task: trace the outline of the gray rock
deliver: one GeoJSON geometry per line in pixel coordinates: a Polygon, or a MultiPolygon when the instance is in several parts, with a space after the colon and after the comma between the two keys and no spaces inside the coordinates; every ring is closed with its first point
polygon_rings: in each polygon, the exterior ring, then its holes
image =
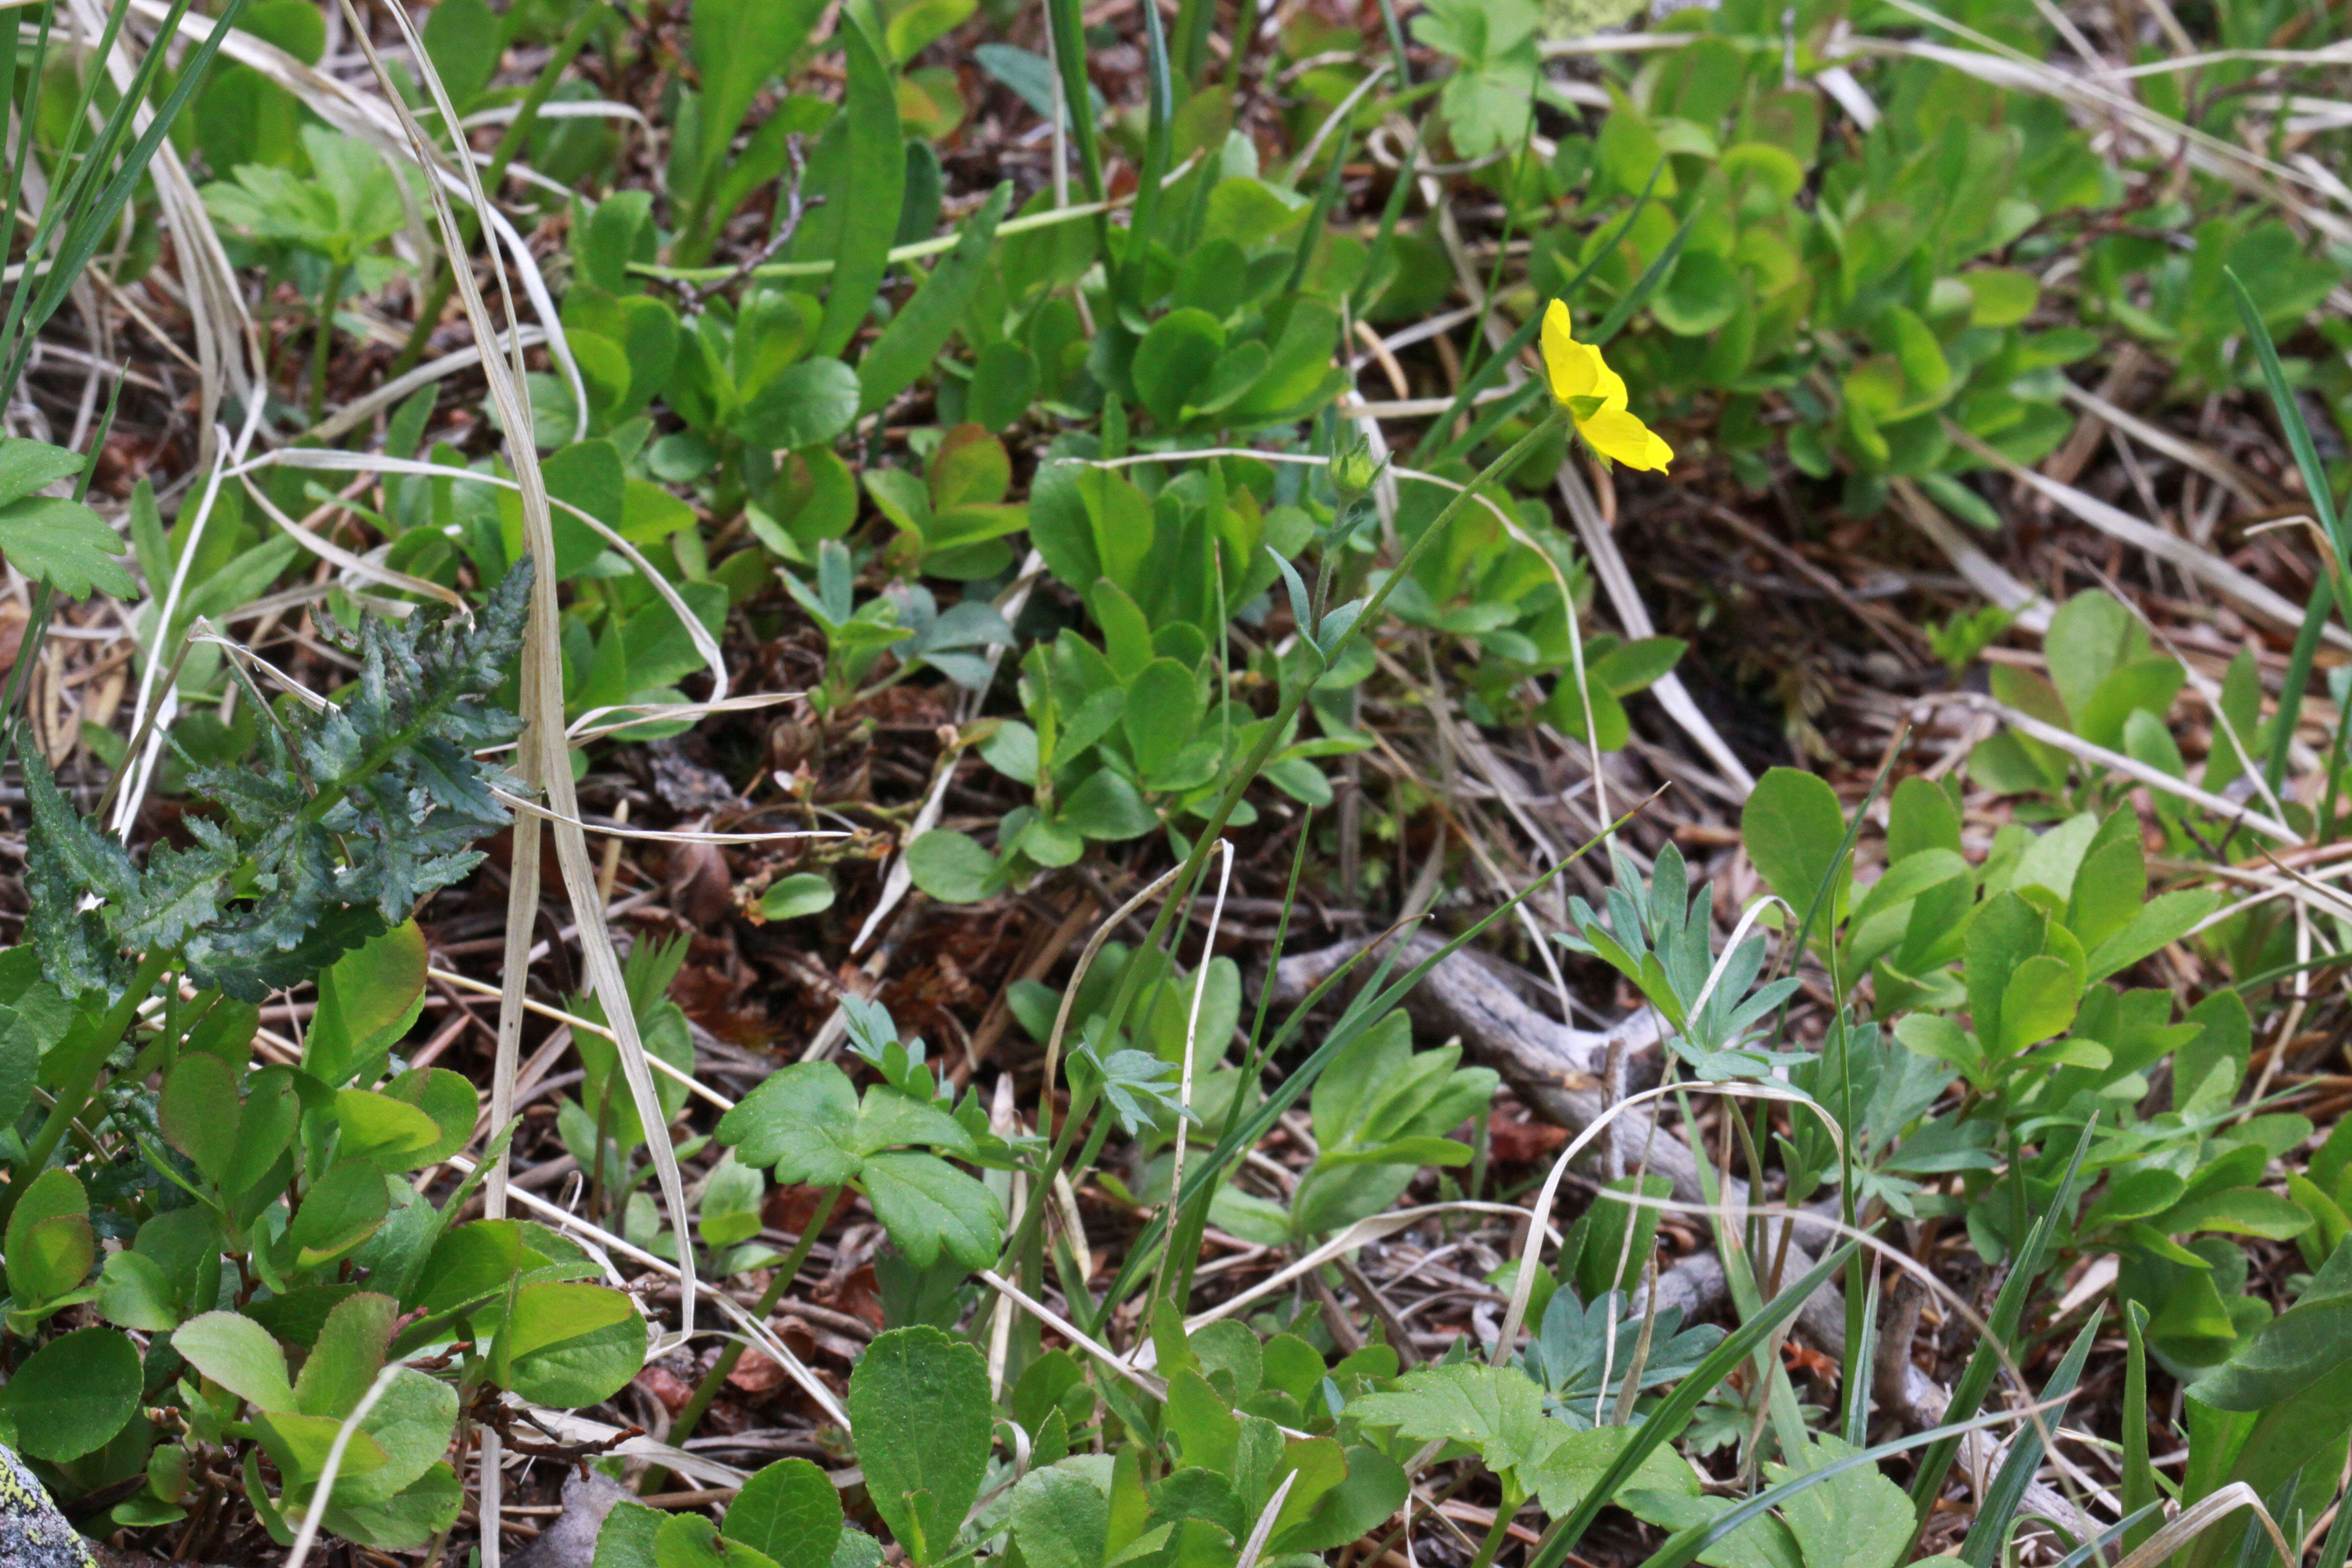
{"type": "Polygon", "coordinates": [[[88,1545],[58,1510],[41,1483],[10,1448],[0,1445],[0,1568],[95,1568],[88,1545]]]}
{"type": "MultiPolygon", "coordinates": [[[[563,1510],[533,1542],[506,1559],[512,1568],[592,1568],[598,1533],[604,1520],[616,1503],[631,1496],[625,1489],[600,1471],[573,1469],[564,1478],[561,1496],[563,1510]]],[[[0,1561],[0,1568],[13,1567],[0,1561]]]]}

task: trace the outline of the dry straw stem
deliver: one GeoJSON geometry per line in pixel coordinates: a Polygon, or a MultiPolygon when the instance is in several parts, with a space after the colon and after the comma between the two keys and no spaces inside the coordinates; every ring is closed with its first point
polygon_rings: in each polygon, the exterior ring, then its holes
{"type": "MultiPolygon", "coordinates": [[[[835,1394],[763,1323],[758,1321],[731,1295],[710,1282],[695,1280],[693,1289],[705,1296],[740,1330],[740,1336],[778,1363],[830,1419],[846,1432],[852,1424],[835,1394]]],[[[677,1266],[522,1187],[510,1187],[509,1197],[595,1251],[622,1256],[650,1270],[680,1281],[681,1295],[686,1288],[677,1266]]],[[[451,1163],[467,1173],[476,1168],[473,1161],[464,1156],[453,1156],[451,1163]]],[[[667,1462],[678,1450],[665,1446],[661,1453],[645,1450],[646,1456],[667,1462]]],[[[671,1462],[670,1467],[692,1477],[694,1471],[671,1462]]]]}
{"type": "Polygon", "coordinates": [[[394,1362],[383,1365],[356,1405],[339,1426],[321,1467],[309,1503],[285,1563],[285,1568],[301,1568],[313,1544],[352,1438],[404,1367],[403,1363],[394,1362]]]}
{"type": "Polygon", "coordinates": [[[2282,844],[2296,847],[2306,842],[2288,826],[2245,805],[2233,804],[2135,759],[2091,742],[1981,693],[1956,692],[1938,695],[1932,703],[1951,703],[1996,715],[2021,733],[2065,752],[2078,759],[2126,776],[2152,789],[2176,796],[2230,821],[2240,823],[2282,844]]]}
{"type": "Polygon", "coordinates": [[[2055,609],[2045,597],[2013,576],[1981,550],[1908,479],[1897,479],[1893,487],[1896,498],[1912,521],[1946,556],[1969,585],[1993,604],[2011,613],[2017,626],[2036,635],[2046,634],[2055,609]]]}
{"type": "MultiPolygon", "coordinates": [[[[2191,542],[2140,520],[2079,489],[2026,468],[1948,421],[1947,428],[1957,444],[1994,465],[2091,526],[2182,571],[2233,600],[2252,616],[2284,630],[2298,629],[2304,617],[2303,607],[2191,542]]],[[[2331,620],[2324,633],[2337,647],[2352,648],[2352,635],[2331,620]]]]}
{"type": "MultiPolygon", "coordinates": [[[[689,1217],[675,1152],[659,1130],[667,1123],[602,907],[579,816],[564,731],[551,519],[518,348],[512,359],[485,353],[482,366],[519,489],[526,543],[535,569],[520,685],[524,729],[520,756],[524,778],[542,789],[560,820],[551,825],[591,984],[613,1027],[616,1052],[640,1116],[652,1133],[647,1142],[673,1231],[688,1235],[689,1217]]],[[[541,872],[539,819],[526,816],[515,824],[501,1005],[492,1091],[492,1125],[503,1125],[511,1118],[530,930],[536,916],[541,872]]],[[[426,186],[466,314],[478,343],[495,343],[500,336],[464,258],[466,245],[429,142],[398,93],[352,0],[343,0],[344,12],[397,118],[415,163],[432,174],[426,186]]],[[[486,1568],[498,1568],[499,1549],[498,1440],[487,1431],[480,1436],[481,1552],[486,1568]]],[[[460,157],[465,190],[482,218],[494,262],[502,244],[529,270],[528,250],[482,191],[472,160],[460,157]]],[[[387,5],[446,127],[458,123],[453,106],[404,6],[387,5]]],[[[680,1342],[693,1334],[697,1291],[692,1248],[680,1248],[680,1342]]],[[[502,1147],[484,1195],[487,1214],[503,1215],[508,1194],[508,1153],[502,1147]]],[[[516,319],[505,264],[493,265],[509,322],[516,319]]],[[[541,310],[545,323],[554,320],[551,305],[541,310]]]]}

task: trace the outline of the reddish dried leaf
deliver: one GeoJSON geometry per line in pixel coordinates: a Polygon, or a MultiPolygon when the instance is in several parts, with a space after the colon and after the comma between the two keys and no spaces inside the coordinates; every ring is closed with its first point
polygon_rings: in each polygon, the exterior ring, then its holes
{"type": "Polygon", "coordinates": [[[691,1397],[693,1390],[690,1384],[665,1367],[657,1364],[642,1369],[634,1380],[635,1384],[656,1398],[673,1416],[681,1411],[691,1397]]]}
{"type": "Polygon", "coordinates": [[[1504,1100],[1491,1110],[1488,1122],[1489,1146],[1494,1160],[1508,1163],[1530,1163],[1546,1159],[1566,1142],[1568,1134],[1564,1129],[1532,1119],[1517,1100],[1504,1100]]]}

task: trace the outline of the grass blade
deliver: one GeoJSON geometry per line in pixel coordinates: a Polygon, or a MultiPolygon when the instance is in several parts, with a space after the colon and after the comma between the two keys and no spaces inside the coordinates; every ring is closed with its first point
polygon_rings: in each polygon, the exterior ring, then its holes
{"type": "Polygon", "coordinates": [[[1885,1458],[1933,1443],[1956,1445],[1969,1433],[2011,1419],[2012,1414],[2005,1412],[1957,1423],[1948,1423],[1843,1458],[1767,1489],[1706,1523],[1684,1529],[1641,1564],[1641,1568],[1685,1568],[1710,1547],[1725,1540],[1740,1528],[1815,1486],[1885,1458]]]}
{"type": "MultiPolygon", "coordinates": [[[[2148,1399],[2145,1335],[2149,1312],[2141,1303],[2127,1300],[2122,1303],[2128,1346],[2122,1413],[2122,1461],[2121,1504],[2126,1515],[2137,1515],[2161,1503],[2162,1495],[2150,1458],[2148,1437],[2148,1399]]],[[[2126,1552],[2136,1548],[2150,1535],[2160,1521],[2152,1517],[2125,1531],[2123,1540],[2126,1552]]]]}
{"type": "MultiPolygon", "coordinates": [[[[2053,1202],[2042,1211],[2019,1251],[2010,1275],[1997,1297],[1984,1333],[1955,1388],[1946,1416],[1963,1421],[1973,1417],[1990,1391],[2000,1364],[2000,1347],[2014,1338],[2026,1304],[2042,1271],[2043,1256],[2061,1215],[2070,1210],[2083,1163],[2098,1125],[2095,1114],[2085,1123],[2053,1202]]],[[[1925,1453],[1911,1489],[1916,1517],[1913,1545],[1925,1525],[1958,1454],[1960,1442],[1956,1436],[1940,1442],[1925,1453]]]]}
{"type": "Polygon", "coordinates": [[[2053,1405],[2038,1422],[2020,1431],[1984,1499],[1961,1548],[1959,1557],[1970,1568],[1989,1568],[1999,1552],[2043,1454],[2042,1426],[2054,1429],[2062,1419],[2101,1324],[2097,1315],[2081,1331],[2043,1393],[2043,1400],[2053,1405]]]}
{"type": "Polygon", "coordinates": [[[1560,1568],[1597,1515],[1653,1451],[1682,1431],[1705,1398],[1841,1269],[1859,1245],[1848,1240],[1784,1289],[1717,1345],[1651,1414],[1622,1452],[1571,1512],[1555,1521],[1528,1561],[1526,1568],[1560,1568]]]}
{"type": "Polygon", "coordinates": [[[1318,244],[1326,233],[1328,221],[1341,190],[1341,178],[1346,159],[1352,145],[1352,127],[1343,125],[1307,225],[1303,229],[1286,289],[1295,292],[1304,285],[1318,244]]]}
{"type": "MultiPolygon", "coordinates": [[[[1435,966],[1468,944],[1601,841],[1598,837],[1582,845],[1529,882],[1528,886],[1390,984],[1378,984],[1403,950],[1400,943],[1384,955],[1372,984],[1362,989],[1320,1045],[1246,1116],[1230,1128],[1187,1181],[1174,1205],[1181,1213],[1197,1203],[1203,1212],[1225,1165],[1257,1141],[1318,1079],[1330,1059],[1410,992],[1435,966]]],[[[1267,1059],[1303,1030],[1311,1012],[1364,954],[1360,952],[1338,968],[1299,1003],[1266,1047],[1261,1059],[1267,1059]]],[[[1164,1210],[1147,1224],[1131,1246],[1131,1258],[1142,1258],[1158,1242],[1166,1224],[1164,1210]]],[[[1130,1260],[1106,1296],[1107,1302],[1118,1303],[1134,1289],[1143,1269],[1130,1260]]],[[[1645,800],[1610,826],[1612,833],[1628,823],[1647,805],[1645,800]]]]}
{"type": "Polygon", "coordinates": [[[2352,1556],[2352,1490],[2348,1490],[2337,1500],[2334,1521],[2316,1554],[2314,1568],[2346,1568],[2347,1556],[2352,1556]]]}
{"type": "Polygon", "coordinates": [[[2232,268],[2223,268],[2250,341],[2253,343],[2280,424],[2302,476],[2310,503],[2332,547],[2332,555],[2312,595],[2284,678],[2264,778],[2275,795],[2284,778],[2302,693],[2306,689],[2316,648],[2326,618],[2336,606],[2352,606],[2352,589],[2346,583],[2344,536],[2326,473],[2316,453],[2307,423],[2289,387],[2272,337],[2249,290],[2232,268]]]}
{"type": "MultiPolygon", "coordinates": [[[[1087,50],[1081,0],[1046,0],[1049,25],[1064,85],[1064,97],[1071,130],[1079,155],[1083,180],[1089,202],[1101,203],[1105,198],[1103,167],[1095,119],[1089,110],[1089,79],[1086,67],[1087,50]]],[[[1097,217],[1098,235],[1108,227],[1107,218],[1097,217]]]]}
{"type": "Polygon", "coordinates": [[[1848,1301],[1850,1318],[1846,1362],[1840,1385],[1845,1404],[1842,1426],[1843,1438],[1850,1447],[1861,1447],[1866,1441],[1874,1374],[1879,1308],[1884,1294],[1874,1265],[1860,1292],[1858,1322],[1853,1321],[1855,1293],[1849,1285],[1848,1301]]]}

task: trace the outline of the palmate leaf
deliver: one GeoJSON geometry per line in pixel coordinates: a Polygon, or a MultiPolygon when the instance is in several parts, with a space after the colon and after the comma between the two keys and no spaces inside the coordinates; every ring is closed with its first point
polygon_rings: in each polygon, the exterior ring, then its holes
{"type": "MultiPolygon", "coordinates": [[[[1586,1306],[1570,1288],[1562,1285],[1547,1307],[1539,1331],[1523,1352],[1520,1363],[1528,1376],[1543,1385],[1548,1410],[1579,1429],[1593,1425],[1596,1402],[1604,1407],[1613,1403],[1633,1363],[1643,1323],[1639,1313],[1629,1310],[1623,1293],[1613,1291],[1586,1306]],[[1611,1297],[1614,1298],[1614,1347],[1611,1351],[1611,1297]]],[[[1659,1387],[1685,1376],[1723,1338],[1723,1330],[1710,1324],[1683,1329],[1681,1309],[1666,1308],[1658,1312],[1640,1376],[1641,1389],[1659,1387]]]]}
{"type": "Polygon", "coordinates": [[[1413,1370],[1406,1373],[1393,1391],[1368,1394],[1349,1404],[1347,1413],[1367,1427],[1394,1427],[1400,1436],[1413,1440],[1458,1442],[1472,1447],[1513,1493],[1523,1498],[1536,1490],[1545,1465],[1569,1434],[1569,1427],[1546,1416],[1539,1386],[1519,1369],[1465,1363],[1413,1370]]]}
{"type": "Polygon", "coordinates": [[[10,437],[0,439],[0,505],[34,494],[50,483],[79,474],[86,464],[82,456],[47,443],[28,439],[10,437]]]}
{"type": "Polygon", "coordinates": [[[0,506],[0,554],[30,580],[47,584],[69,598],[87,598],[94,589],[126,600],[137,596],[137,582],[114,557],[124,551],[123,542],[89,508],[68,498],[24,496],[0,506]]]}

